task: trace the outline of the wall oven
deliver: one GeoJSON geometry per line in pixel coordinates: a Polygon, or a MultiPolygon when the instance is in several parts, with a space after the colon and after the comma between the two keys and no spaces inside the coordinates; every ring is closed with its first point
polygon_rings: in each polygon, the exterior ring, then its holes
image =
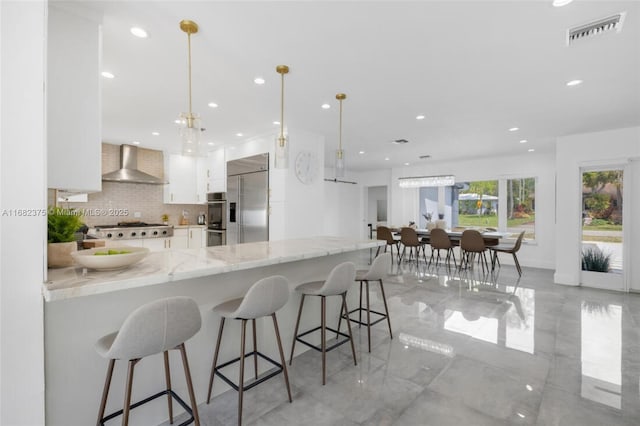
{"type": "Polygon", "coordinates": [[[226,245],[226,226],[227,206],[226,193],[222,192],[216,192],[207,194],[207,247],[211,246],[226,245]]]}

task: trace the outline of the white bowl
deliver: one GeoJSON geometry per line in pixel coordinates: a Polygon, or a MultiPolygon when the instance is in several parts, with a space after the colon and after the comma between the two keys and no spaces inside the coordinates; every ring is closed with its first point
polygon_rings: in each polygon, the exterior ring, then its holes
{"type": "Polygon", "coordinates": [[[145,258],[149,252],[149,248],[139,247],[133,247],[124,246],[120,247],[101,247],[78,251],[71,254],[75,261],[79,264],[85,267],[98,270],[110,270],[124,268],[134,264],[145,258]],[[128,253],[97,255],[95,253],[99,252],[109,253],[109,251],[114,252],[119,252],[124,251],[128,253]]]}

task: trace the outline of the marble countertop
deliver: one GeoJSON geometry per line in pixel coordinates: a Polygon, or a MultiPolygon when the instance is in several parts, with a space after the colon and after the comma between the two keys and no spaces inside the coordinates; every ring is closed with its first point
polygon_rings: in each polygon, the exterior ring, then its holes
{"type": "Polygon", "coordinates": [[[180,229],[197,228],[206,228],[206,225],[190,224],[188,225],[173,225],[173,228],[176,229],[180,229]]]}
{"type": "Polygon", "coordinates": [[[125,269],[110,271],[98,271],[76,267],[48,270],[48,282],[43,283],[42,292],[46,302],[99,294],[139,287],[254,268],[377,247],[386,243],[380,240],[361,240],[337,237],[314,237],[310,238],[250,243],[194,249],[165,250],[151,253],[142,261],[125,269]]]}

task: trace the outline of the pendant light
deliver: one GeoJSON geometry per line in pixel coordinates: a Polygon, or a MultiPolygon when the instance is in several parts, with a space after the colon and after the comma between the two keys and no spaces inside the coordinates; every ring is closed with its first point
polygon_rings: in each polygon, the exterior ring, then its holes
{"type": "Polygon", "coordinates": [[[182,154],[190,156],[199,156],[206,155],[200,140],[202,129],[199,115],[192,112],[192,98],[191,59],[191,35],[198,32],[198,26],[195,22],[188,20],[182,20],[180,23],[180,29],[187,34],[188,38],[188,93],[189,97],[188,104],[188,112],[179,114],[179,133],[182,149],[182,154]]]}
{"type": "Polygon", "coordinates": [[[289,67],[286,65],[277,65],[276,70],[281,76],[281,98],[280,121],[280,134],[276,137],[275,154],[275,160],[274,162],[275,168],[282,169],[286,169],[288,166],[288,135],[285,134],[284,119],[284,77],[289,71],[289,67]]]}
{"type": "Polygon", "coordinates": [[[343,101],[347,96],[343,93],[338,93],[335,98],[340,102],[339,121],[339,143],[337,151],[336,149],[335,166],[334,170],[335,172],[335,177],[344,177],[345,171],[345,165],[344,152],[342,148],[342,123],[343,105],[343,101]]]}

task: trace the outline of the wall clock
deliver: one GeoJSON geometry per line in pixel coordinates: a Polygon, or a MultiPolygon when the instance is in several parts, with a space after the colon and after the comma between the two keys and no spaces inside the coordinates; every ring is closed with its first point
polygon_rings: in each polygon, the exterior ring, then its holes
{"type": "Polygon", "coordinates": [[[317,174],[318,170],[318,161],[316,156],[314,152],[308,151],[302,151],[298,153],[295,162],[295,173],[298,179],[304,184],[311,184],[315,178],[317,174]]]}

